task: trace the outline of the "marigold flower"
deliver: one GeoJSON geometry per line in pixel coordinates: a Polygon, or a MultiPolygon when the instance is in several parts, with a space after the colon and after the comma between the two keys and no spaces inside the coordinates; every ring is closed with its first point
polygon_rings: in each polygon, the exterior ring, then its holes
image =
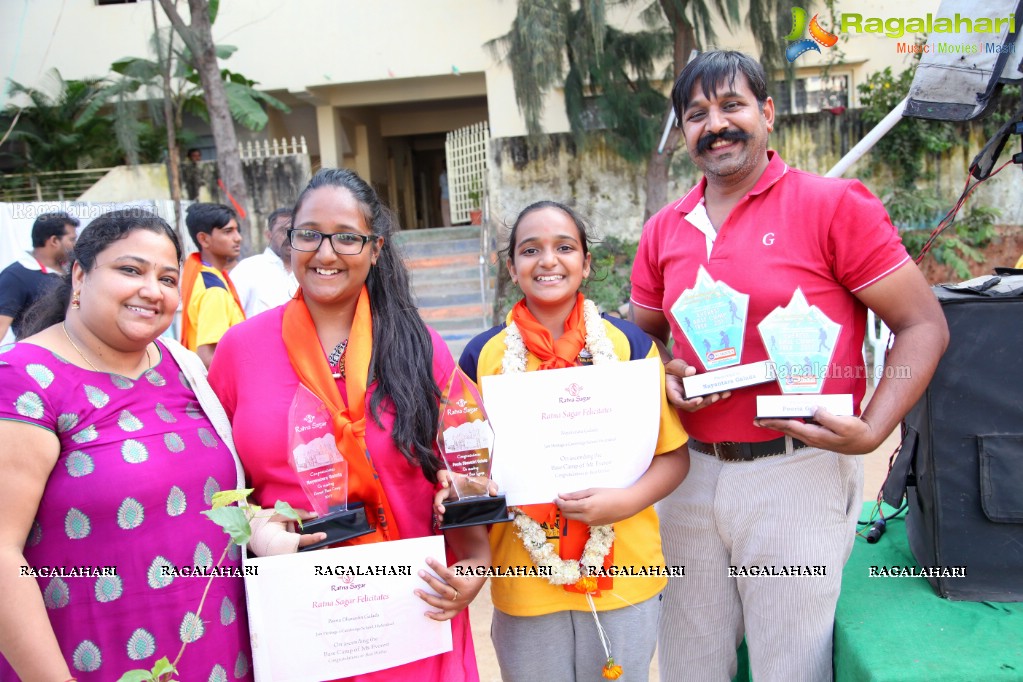
{"type": "Polygon", "coordinates": [[[609,657],[602,670],[602,675],[605,679],[616,680],[623,676],[623,670],[622,666],[615,664],[613,657],[609,657]]]}
{"type": "Polygon", "coordinates": [[[593,577],[585,576],[587,577],[582,577],[575,583],[575,587],[587,593],[594,592],[597,588],[598,580],[593,577]]]}

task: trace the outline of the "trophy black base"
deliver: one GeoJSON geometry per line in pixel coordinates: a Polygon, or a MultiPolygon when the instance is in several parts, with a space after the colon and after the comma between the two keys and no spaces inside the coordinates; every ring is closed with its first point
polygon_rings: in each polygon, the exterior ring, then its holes
{"type": "Polygon", "coordinates": [[[514,516],[508,511],[506,500],[503,495],[450,501],[444,502],[445,510],[441,526],[442,530],[479,525],[484,525],[507,522],[513,520],[514,516]]]}
{"type": "Polygon", "coordinates": [[[328,537],[324,540],[314,544],[299,548],[299,552],[308,551],[336,544],[357,537],[374,532],[374,528],[369,525],[363,503],[350,503],[347,510],[334,511],[324,516],[303,523],[301,534],[311,534],[325,531],[328,537]]]}

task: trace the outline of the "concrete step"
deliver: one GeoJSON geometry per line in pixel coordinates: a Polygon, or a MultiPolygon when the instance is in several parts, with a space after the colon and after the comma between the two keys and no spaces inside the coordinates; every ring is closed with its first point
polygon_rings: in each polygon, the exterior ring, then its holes
{"type": "Polygon", "coordinates": [[[457,227],[417,229],[411,230],[402,230],[393,234],[391,238],[403,244],[411,242],[438,241],[465,239],[475,239],[478,244],[480,237],[480,226],[459,226],[457,227]]]}
{"type": "Polygon", "coordinates": [[[443,254],[431,255],[415,258],[406,258],[405,263],[410,270],[421,270],[437,268],[469,268],[478,269],[479,257],[477,253],[450,254],[443,254]]]}
{"type": "Polygon", "coordinates": [[[481,297],[478,286],[475,291],[460,291],[454,290],[444,293],[426,296],[420,295],[415,296],[417,304],[420,309],[429,308],[445,308],[476,304],[481,303],[481,297]]]}
{"type": "MultiPolygon", "coordinates": [[[[463,330],[474,329],[479,333],[485,330],[482,315],[477,315],[472,317],[438,318],[426,320],[427,324],[443,336],[450,332],[456,334],[461,334],[463,330]]],[[[487,325],[487,330],[491,325],[487,325]]]]}
{"type": "Polygon", "coordinates": [[[484,284],[487,288],[485,300],[481,292],[479,254],[479,227],[461,227],[403,231],[393,236],[401,249],[410,270],[412,287],[420,313],[426,323],[438,331],[444,339],[456,361],[467,342],[490,326],[488,323],[496,280],[489,267],[485,274],[484,284]]]}
{"type": "Polygon", "coordinates": [[[450,255],[472,254],[477,256],[480,250],[478,239],[465,239],[461,240],[455,240],[412,242],[399,245],[406,259],[412,259],[450,255]]]}
{"type": "MultiPolygon", "coordinates": [[[[478,271],[465,271],[458,273],[453,273],[446,278],[412,279],[412,290],[418,296],[444,295],[450,292],[464,292],[471,291],[480,293],[481,283],[478,271]]],[[[490,277],[484,279],[482,286],[486,287],[488,291],[492,291],[496,285],[496,278],[490,277]]]]}
{"type": "Polygon", "coordinates": [[[485,327],[481,318],[477,316],[472,318],[432,319],[426,319],[427,324],[437,331],[448,346],[453,357],[457,361],[462,351],[469,341],[489,327],[485,327]]]}
{"type": "Polygon", "coordinates": [[[468,279],[450,283],[434,283],[423,285],[413,285],[412,290],[413,295],[418,301],[420,306],[439,305],[446,305],[448,301],[442,301],[435,303],[428,302],[437,299],[444,299],[451,296],[471,295],[479,299],[481,295],[481,287],[478,279],[474,280],[468,279]]]}
{"type": "Polygon", "coordinates": [[[420,313],[424,320],[433,327],[436,322],[444,320],[455,320],[466,319],[481,320],[481,325],[484,313],[482,303],[478,302],[436,308],[424,307],[420,309],[420,313]]]}
{"type": "Polygon", "coordinates": [[[455,281],[474,278],[479,281],[479,267],[478,261],[471,266],[464,263],[460,263],[450,266],[439,265],[431,267],[424,267],[410,268],[410,274],[413,285],[424,285],[441,282],[455,281]]]}

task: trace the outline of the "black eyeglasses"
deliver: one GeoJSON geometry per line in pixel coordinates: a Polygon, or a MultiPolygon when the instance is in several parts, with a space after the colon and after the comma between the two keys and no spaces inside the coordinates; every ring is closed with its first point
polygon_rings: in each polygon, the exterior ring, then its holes
{"type": "Polygon", "coordinates": [[[292,229],[287,230],[289,241],[293,249],[304,252],[314,252],[318,250],[324,238],[328,238],[334,251],[339,255],[359,255],[363,250],[366,243],[374,239],[374,237],[355,233],[335,233],[329,234],[309,229],[292,229]]]}

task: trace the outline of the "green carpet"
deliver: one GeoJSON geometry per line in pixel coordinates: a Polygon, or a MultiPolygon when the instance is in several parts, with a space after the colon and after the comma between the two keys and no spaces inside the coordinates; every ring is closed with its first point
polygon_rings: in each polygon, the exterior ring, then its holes
{"type": "MultiPolygon", "coordinates": [[[[901,682],[905,681],[980,682],[1023,681],[1023,603],[967,602],[945,600],[937,595],[923,577],[870,577],[870,566],[918,566],[909,548],[903,516],[888,523],[886,533],[877,544],[871,545],[862,538],[856,539],[852,555],[844,570],[842,592],[837,608],[834,641],[835,678],[839,682],[901,682]]],[[[874,503],[867,503],[860,518],[865,520],[874,503]]]]}

